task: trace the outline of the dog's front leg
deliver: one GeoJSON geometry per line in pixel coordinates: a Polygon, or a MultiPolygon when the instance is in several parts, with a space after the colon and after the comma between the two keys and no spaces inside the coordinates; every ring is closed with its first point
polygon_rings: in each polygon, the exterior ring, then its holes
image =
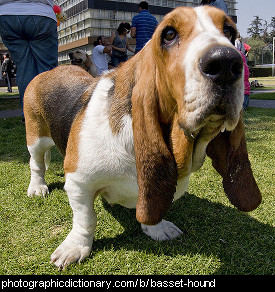
{"type": "Polygon", "coordinates": [[[65,189],[68,195],[70,204],[73,211],[73,227],[71,231],[66,238],[62,243],[54,252],[51,257],[51,262],[55,264],[59,269],[64,269],[68,265],[74,262],[79,262],[85,258],[89,256],[92,246],[95,228],[96,228],[97,217],[93,207],[94,201],[94,193],[92,193],[85,188],[81,187],[75,183],[71,181],[66,180],[65,189]]]}

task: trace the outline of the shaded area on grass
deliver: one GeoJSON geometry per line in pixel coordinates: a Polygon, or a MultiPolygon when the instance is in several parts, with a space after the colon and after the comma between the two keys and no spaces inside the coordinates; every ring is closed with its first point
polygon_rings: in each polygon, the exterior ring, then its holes
{"type": "Polygon", "coordinates": [[[21,109],[20,108],[19,98],[1,98],[0,96],[0,111],[7,110],[21,109]]]}
{"type": "MultiPolygon", "coordinates": [[[[272,266],[272,259],[274,255],[272,249],[274,242],[274,231],[270,225],[262,223],[254,219],[247,214],[238,211],[234,208],[225,206],[219,203],[214,203],[206,199],[200,198],[193,194],[187,193],[184,197],[175,202],[166,219],[172,221],[183,231],[183,235],[178,239],[168,242],[155,242],[143,235],[138,223],[134,224],[135,218],[135,210],[129,210],[119,206],[110,207],[107,203],[103,203],[104,208],[123,226],[125,232],[113,238],[107,238],[95,239],[93,249],[93,254],[106,249],[118,250],[122,249],[139,251],[148,255],[152,254],[160,256],[165,256],[167,260],[175,261],[175,265],[171,266],[168,271],[166,268],[166,273],[177,274],[190,272],[194,272],[191,267],[197,264],[191,264],[193,256],[202,259],[206,257],[213,258],[218,258],[221,264],[213,274],[270,274],[274,273],[274,266],[272,266]],[[182,256],[182,263],[179,259],[182,256]],[[187,265],[191,265],[189,270],[187,265]],[[178,258],[178,262],[174,259],[178,258]]],[[[156,265],[152,272],[158,274],[163,274],[163,267],[156,265]]],[[[202,266],[198,274],[207,273],[207,267],[202,266]]]]}

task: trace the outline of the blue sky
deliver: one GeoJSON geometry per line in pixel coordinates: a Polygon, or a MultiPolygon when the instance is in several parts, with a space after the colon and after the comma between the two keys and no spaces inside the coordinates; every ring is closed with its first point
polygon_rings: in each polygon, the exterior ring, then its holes
{"type": "Polygon", "coordinates": [[[275,0],[236,0],[238,1],[237,6],[237,13],[238,21],[237,26],[240,33],[243,38],[248,36],[247,32],[247,28],[248,30],[250,24],[254,18],[254,16],[258,16],[263,19],[270,23],[273,16],[275,17],[275,0]]]}

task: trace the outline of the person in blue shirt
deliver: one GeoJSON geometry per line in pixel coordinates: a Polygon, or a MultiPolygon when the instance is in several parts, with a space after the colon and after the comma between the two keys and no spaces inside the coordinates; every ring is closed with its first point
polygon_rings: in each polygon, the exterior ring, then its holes
{"type": "Polygon", "coordinates": [[[228,10],[226,5],[224,1],[222,0],[202,0],[200,4],[201,5],[208,5],[216,7],[222,10],[227,14],[228,14],[228,10]]]}
{"type": "Polygon", "coordinates": [[[156,19],[148,10],[149,6],[147,2],[146,1],[142,1],[138,6],[139,13],[133,17],[131,31],[131,37],[136,38],[136,45],[135,54],[139,52],[151,38],[158,24],[157,20],[156,19]]]}

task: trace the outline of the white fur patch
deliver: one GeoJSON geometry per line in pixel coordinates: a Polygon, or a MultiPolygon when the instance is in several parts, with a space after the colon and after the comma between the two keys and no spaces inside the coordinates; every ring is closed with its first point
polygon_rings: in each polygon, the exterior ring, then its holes
{"type": "Polygon", "coordinates": [[[149,226],[150,225],[141,224],[142,231],[148,236],[154,240],[161,241],[174,239],[182,235],[182,231],[170,221],[162,220],[161,222],[155,225],[149,226]]]}

